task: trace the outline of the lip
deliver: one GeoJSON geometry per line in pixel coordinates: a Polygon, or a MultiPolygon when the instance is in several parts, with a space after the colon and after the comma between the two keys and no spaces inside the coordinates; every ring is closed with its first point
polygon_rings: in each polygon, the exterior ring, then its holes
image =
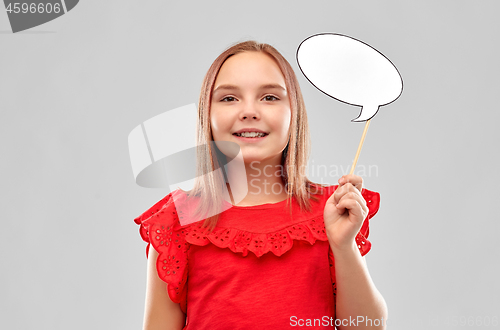
{"type": "Polygon", "coordinates": [[[262,137],[252,137],[254,138],[246,137],[241,137],[236,135],[232,135],[236,138],[243,142],[250,143],[256,143],[261,141],[267,137],[269,135],[266,135],[262,137]]]}
{"type": "Polygon", "coordinates": [[[241,129],[232,133],[233,134],[237,133],[250,132],[255,132],[269,134],[268,132],[255,128],[245,128],[241,129]]]}

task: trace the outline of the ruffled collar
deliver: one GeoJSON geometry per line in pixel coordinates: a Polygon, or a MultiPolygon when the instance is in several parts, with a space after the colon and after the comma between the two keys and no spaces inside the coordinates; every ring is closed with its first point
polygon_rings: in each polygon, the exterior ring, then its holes
{"type": "MultiPolygon", "coordinates": [[[[180,208],[176,208],[177,200],[179,205],[184,201],[186,194],[179,190],[172,192],[166,199],[160,213],[150,217],[145,223],[160,221],[164,224],[170,224],[175,233],[170,233],[187,243],[202,246],[212,243],[221,248],[227,248],[236,253],[241,253],[244,257],[251,251],[258,257],[270,252],[279,257],[292,248],[294,240],[308,241],[311,245],[318,240],[328,241],[323,219],[324,205],[337,186],[323,187],[324,191],[322,195],[317,195],[319,200],[315,202],[311,200],[311,212],[301,212],[298,204],[293,198],[292,203],[292,215],[290,215],[286,201],[245,207],[233,207],[221,213],[215,229],[211,232],[206,228],[202,228],[204,220],[182,225],[179,220],[187,215],[180,208]],[[166,219],[165,215],[170,215],[170,220],[166,219]]],[[[379,206],[379,194],[363,188],[362,196],[366,199],[369,210],[369,214],[360,232],[364,241],[368,235],[368,220],[377,213],[379,206]]]]}
{"type": "MultiPolygon", "coordinates": [[[[302,212],[296,200],[292,199],[292,211],[290,215],[287,200],[278,202],[252,206],[233,206],[221,213],[215,229],[211,232],[202,227],[203,221],[198,221],[184,226],[180,226],[183,230],[186,242],[196,245],[204,246],[210,243],[221,248],[227,248],[236,253],[241,253],[244,257],[251,251],[258,257],[270,252],[279,257],[292,248],[294,240],[303,240],[313,244],[318,240],[327,241],[323,218],[324,206],[326,201],[333,191],[331,187],[322,188],[328,190],[321,195],[317,195],[318,201],[311,201],[311,212],[302,212]]],[[[175,200],[181,203],[186,203],[186,193],[177,190],[174,194],[175,200]]],[[[178,208],[178,215],[181,219],[187,215],[178,208]]]]}
{"type": "MultiPolygon", "coordinates": [[[[312,245],[317,240],[326,241],[327,237],[322,216],[316,216],[303,221],[297,221],[294,223],[282,225],[280,229],[269,229],[265,232],[251,231],[244,229],[232,227],[222,227],[219,223],[211,233],[206,228],[202,228],[201,222],[194,223],[184,227],[185,239],[188,243],[201,246],[204,246],[210,243],[220,248],[227,248],[236,253],[240,253],[244,256],[248,255],[249,250],[259,257],[271,251],[275,256],[280,256],[292,248],[294,240],[300,240],[307,241],[312,245]]],[[[263,218],[258,220],[263,221],[267,219],[263,218]]]]}

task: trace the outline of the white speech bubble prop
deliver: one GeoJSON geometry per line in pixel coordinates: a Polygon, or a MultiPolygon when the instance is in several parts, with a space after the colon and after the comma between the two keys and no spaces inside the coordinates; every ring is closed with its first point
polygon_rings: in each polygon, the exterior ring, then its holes
{"type": "Polygon", "coordinates": [[[297,59],[300,69],[309,81],[322,92],[340,101],[353,105],[362,106],[359,116],[351,121],[358,122],[370,120],[378,111],[379,107],[391,103],[401,95],[403,86],[403,81],[396,67],[382,54],[370,46],[356,39],[344,35],[329,33],[310,36],[299,45],[297,52],[297,59]]]}
{"type": "Polygon", "coordinates": [[[365,121],[365,127],[350,171],[353,175],[371,119],[378,111],[379,107],[391,103],[401,95],[403,87],[403,81],[397,69],[389,59],[372,47],[356,39],[341,34],[325,33],[311,36],[301,42],[297,50],[297,61],[301,70],[308,80],[318,89],[329,96],[345,103],[361,106],[362,108],[358,117],[350,121],[357,122],[365,121]]]}

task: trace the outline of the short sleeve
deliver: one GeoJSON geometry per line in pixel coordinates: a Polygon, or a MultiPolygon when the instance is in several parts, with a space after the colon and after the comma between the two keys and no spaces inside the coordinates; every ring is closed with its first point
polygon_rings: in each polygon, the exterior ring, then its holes
{"type": "Polygon", "coordinates": [[[158,202],[133,221],[140,226],[139,230],[141,238],[148,243],[146,250],[146,256],[149,257],[149,250],[151,245],[159,254],[157,259],[156,266],[159,278],[168,284],[167,288],[170,299],[175,303],[179,303],[182,311],[186,314],[186,306],[187,290],[186,286],[187,276],[187,258],[188,244],[185,239],[184,230],[180,225],[177,213],[172,197],[171,193],[158,202]]]}
{"type": "Polygon", "coordinates": [[[380,204],[380,194],[376,192],[365,189],[362,190],[362,195],[366,202],[369,211],[367,217],[364,221],[362,226],[356,238],[356,242],[362,256],[366,255],[370,251],[371,247],[371,242],[367,239],[369,235],[369,222],[372,217],[378,212],[380,204]]]}
{"type": "MultiPolygon", "coordinates": [[[[378,212],[380,204],[380,194],[376,192],[362,188],[362,195],[366,202],[369,211],[367,216],[363,223],[363,224],[355,239],[358,248],[362,256],[366,255],[370,251],[371,247],[371,242],[367,239],[369,235],[369,222],[372,217],[378,212]]],[[[329,254],[330,272],[333,286],[334,298],[335,300],[336,293],[336,289],[335,266],[334,257],[331,248],[329,248],[329,254]]]]}

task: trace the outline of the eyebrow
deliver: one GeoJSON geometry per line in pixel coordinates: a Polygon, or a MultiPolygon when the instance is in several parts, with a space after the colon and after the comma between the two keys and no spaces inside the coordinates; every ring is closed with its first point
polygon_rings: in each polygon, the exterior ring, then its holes
{"type": "MultiPolygon", "coordinates": [[[[213,94],[221,90],[239,90],[239,87],[238,87],[234,85],[227,84],[223,84],[214,89],[213,94]]],[[[259,89],[279,89],[285,91],[287,90],[282,86],[278,84],[264,84],[259,87],[259,89]]]]}

